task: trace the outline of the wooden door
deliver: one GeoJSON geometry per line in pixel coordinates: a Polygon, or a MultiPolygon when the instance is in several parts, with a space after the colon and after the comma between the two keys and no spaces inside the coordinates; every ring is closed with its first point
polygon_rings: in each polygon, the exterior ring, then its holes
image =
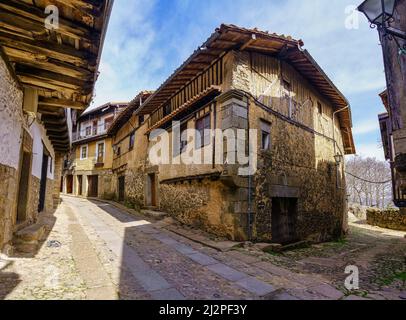
{"type": "Polygon", "coordinates": [[[48,159],[49,157],[45,154],[43,154],[42,166],[41,177],[40,188],[39,201],[38,212],[42,212],[45,208],[46,187],[47,183],[48,159]]]}
{"type": "Polygon", "coordinates": [[[67,175],[66,178],[66,190],[67,194],[73,194],[73,176],[71,175],[67,175]]]}
{"type": "Polygon", "coordinates": [[[24,222],[27,217],[27,212],[28,198],[29,188],[31,169],[31,153],[23,152],[23,156],[22,161],[20,178],[19,185],[19,189],[17,209],[17,222],[24,222]]]}
{"type": "Polygon", "coordinates": [[[125,176],[122,176],[118,178],[118,190],[119,202],[124,201],[125,195],[125,176]]]}
{"type": "Polygon", "coordinates": [[[81,196],[83,195],[83,177],[84,176],[80,175],[78,177],[78,195],[81,196]]]}
{"type": "Polygon", "coordinates": [[[147,179],[147,190],[146,205],[150,207],[156,207],[157,205],[156,186],[156,174],[148,174],[147,179]]]}
{"type": "Polygon", "coordinates": [[[271,215],[272,233],[272,241],[276,243],[285,244],[293,243],[297,240],[296,233],[297,209],[297,199],[293,198],[272,198],[272,211],[271,215]]]}
{"type": "Polygon", "coordinates": [[[92,176],[89,176],[88,179],[89,186],[88,189],[88,196],[91,197],[98,197],[98,176],[96,175],[92,176]]]}

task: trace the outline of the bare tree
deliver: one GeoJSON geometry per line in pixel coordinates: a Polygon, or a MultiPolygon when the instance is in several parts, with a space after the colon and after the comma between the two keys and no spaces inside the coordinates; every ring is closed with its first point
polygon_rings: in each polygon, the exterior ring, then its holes
{"type": "Polygon", "coordinates": [[[392,200],[391,170],[388,163],[374,158],[366,158],[355,156],[348,160],[346,166],[347,166],[346,173],[347,185],[349,196],[349,201],[364,206],[375,207],[383,209],[393,205],[392,200]]]}

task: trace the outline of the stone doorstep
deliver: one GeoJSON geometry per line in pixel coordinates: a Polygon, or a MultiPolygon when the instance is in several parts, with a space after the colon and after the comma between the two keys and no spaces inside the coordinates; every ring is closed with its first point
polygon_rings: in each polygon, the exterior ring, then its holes
{"type": "Polygon", "coordinates": [[[342,298],[343,298],[344,294],[340,291],[338,290],[334,287],[328,284],[322,284],[309,288],[308,291],[312,293],[320,294],[324,296],[329,299],[338,300],[342,298]]]}
{"type": "Polygon", "coordinates": [[[216,242],[209,239],[200,233],[188,230],[181,227],[177,227],[172,225],[168,225],[163,227],[172,232],[195,242],[206,246],[221,252],[227,252],[232,250],[237,247],[241,246],[242,242],[224,241],[220,241],[216,242]]]}
{"type": "Polygon", "coordinates": [[[15,233],[15,236],[16,240],[29,242],[32,241],[40,241],[44,237],[46,230],[45,226],[41,224],[34,224],[19,231],[15,233]]]}
{"type": "Polygon", "coordinates": [[[17,239],[17,240],[14,241],[14,246],[17,251],[21,253],[25,253],[30,254],[34,253],[38,250],[39,246],[39,242],[34,240],[35,241],[22,241],[17,239]]]}
{"type": "Polygon", "coordinates": [[[141,210],[141,213],[146,216],[152,218],[156,219],[157,220],[161,220],[165,219],[168,215],[167,213],[161,212],[150,210],[141,210]]]}

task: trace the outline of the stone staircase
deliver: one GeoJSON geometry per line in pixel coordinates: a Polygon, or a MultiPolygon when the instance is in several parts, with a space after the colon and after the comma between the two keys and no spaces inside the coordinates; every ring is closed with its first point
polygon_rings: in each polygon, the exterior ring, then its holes
{"type": "Polygon", "coordinates": [[[16,250],[22,253],[35,253],[39,248],[39,244],[41,240],[43,240],[46,230],[44,225],[40,224],[35,224],[18,231],[14,234],[13,245],[16,250]]]}

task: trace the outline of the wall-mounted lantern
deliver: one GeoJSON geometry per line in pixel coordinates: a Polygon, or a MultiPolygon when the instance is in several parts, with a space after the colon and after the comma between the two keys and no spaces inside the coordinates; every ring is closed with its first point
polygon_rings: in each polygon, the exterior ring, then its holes
{"type": "Polygon", "coordinates": [[[362,12],[367,18],[371,25],[371,28],[376,28],[381,32],[383,36],[387,36],[390,40],[394,40],[399,48],[401,54],[406,54],[406,44],[400,45],[398,38],[406,40],[406,32],[401,30],[396,29],[390,26],[391,22],[393,22],[393,18],[394,12],[396,5],[396,0],[366,0],[358,7],[358,11],[362,12]]]}

